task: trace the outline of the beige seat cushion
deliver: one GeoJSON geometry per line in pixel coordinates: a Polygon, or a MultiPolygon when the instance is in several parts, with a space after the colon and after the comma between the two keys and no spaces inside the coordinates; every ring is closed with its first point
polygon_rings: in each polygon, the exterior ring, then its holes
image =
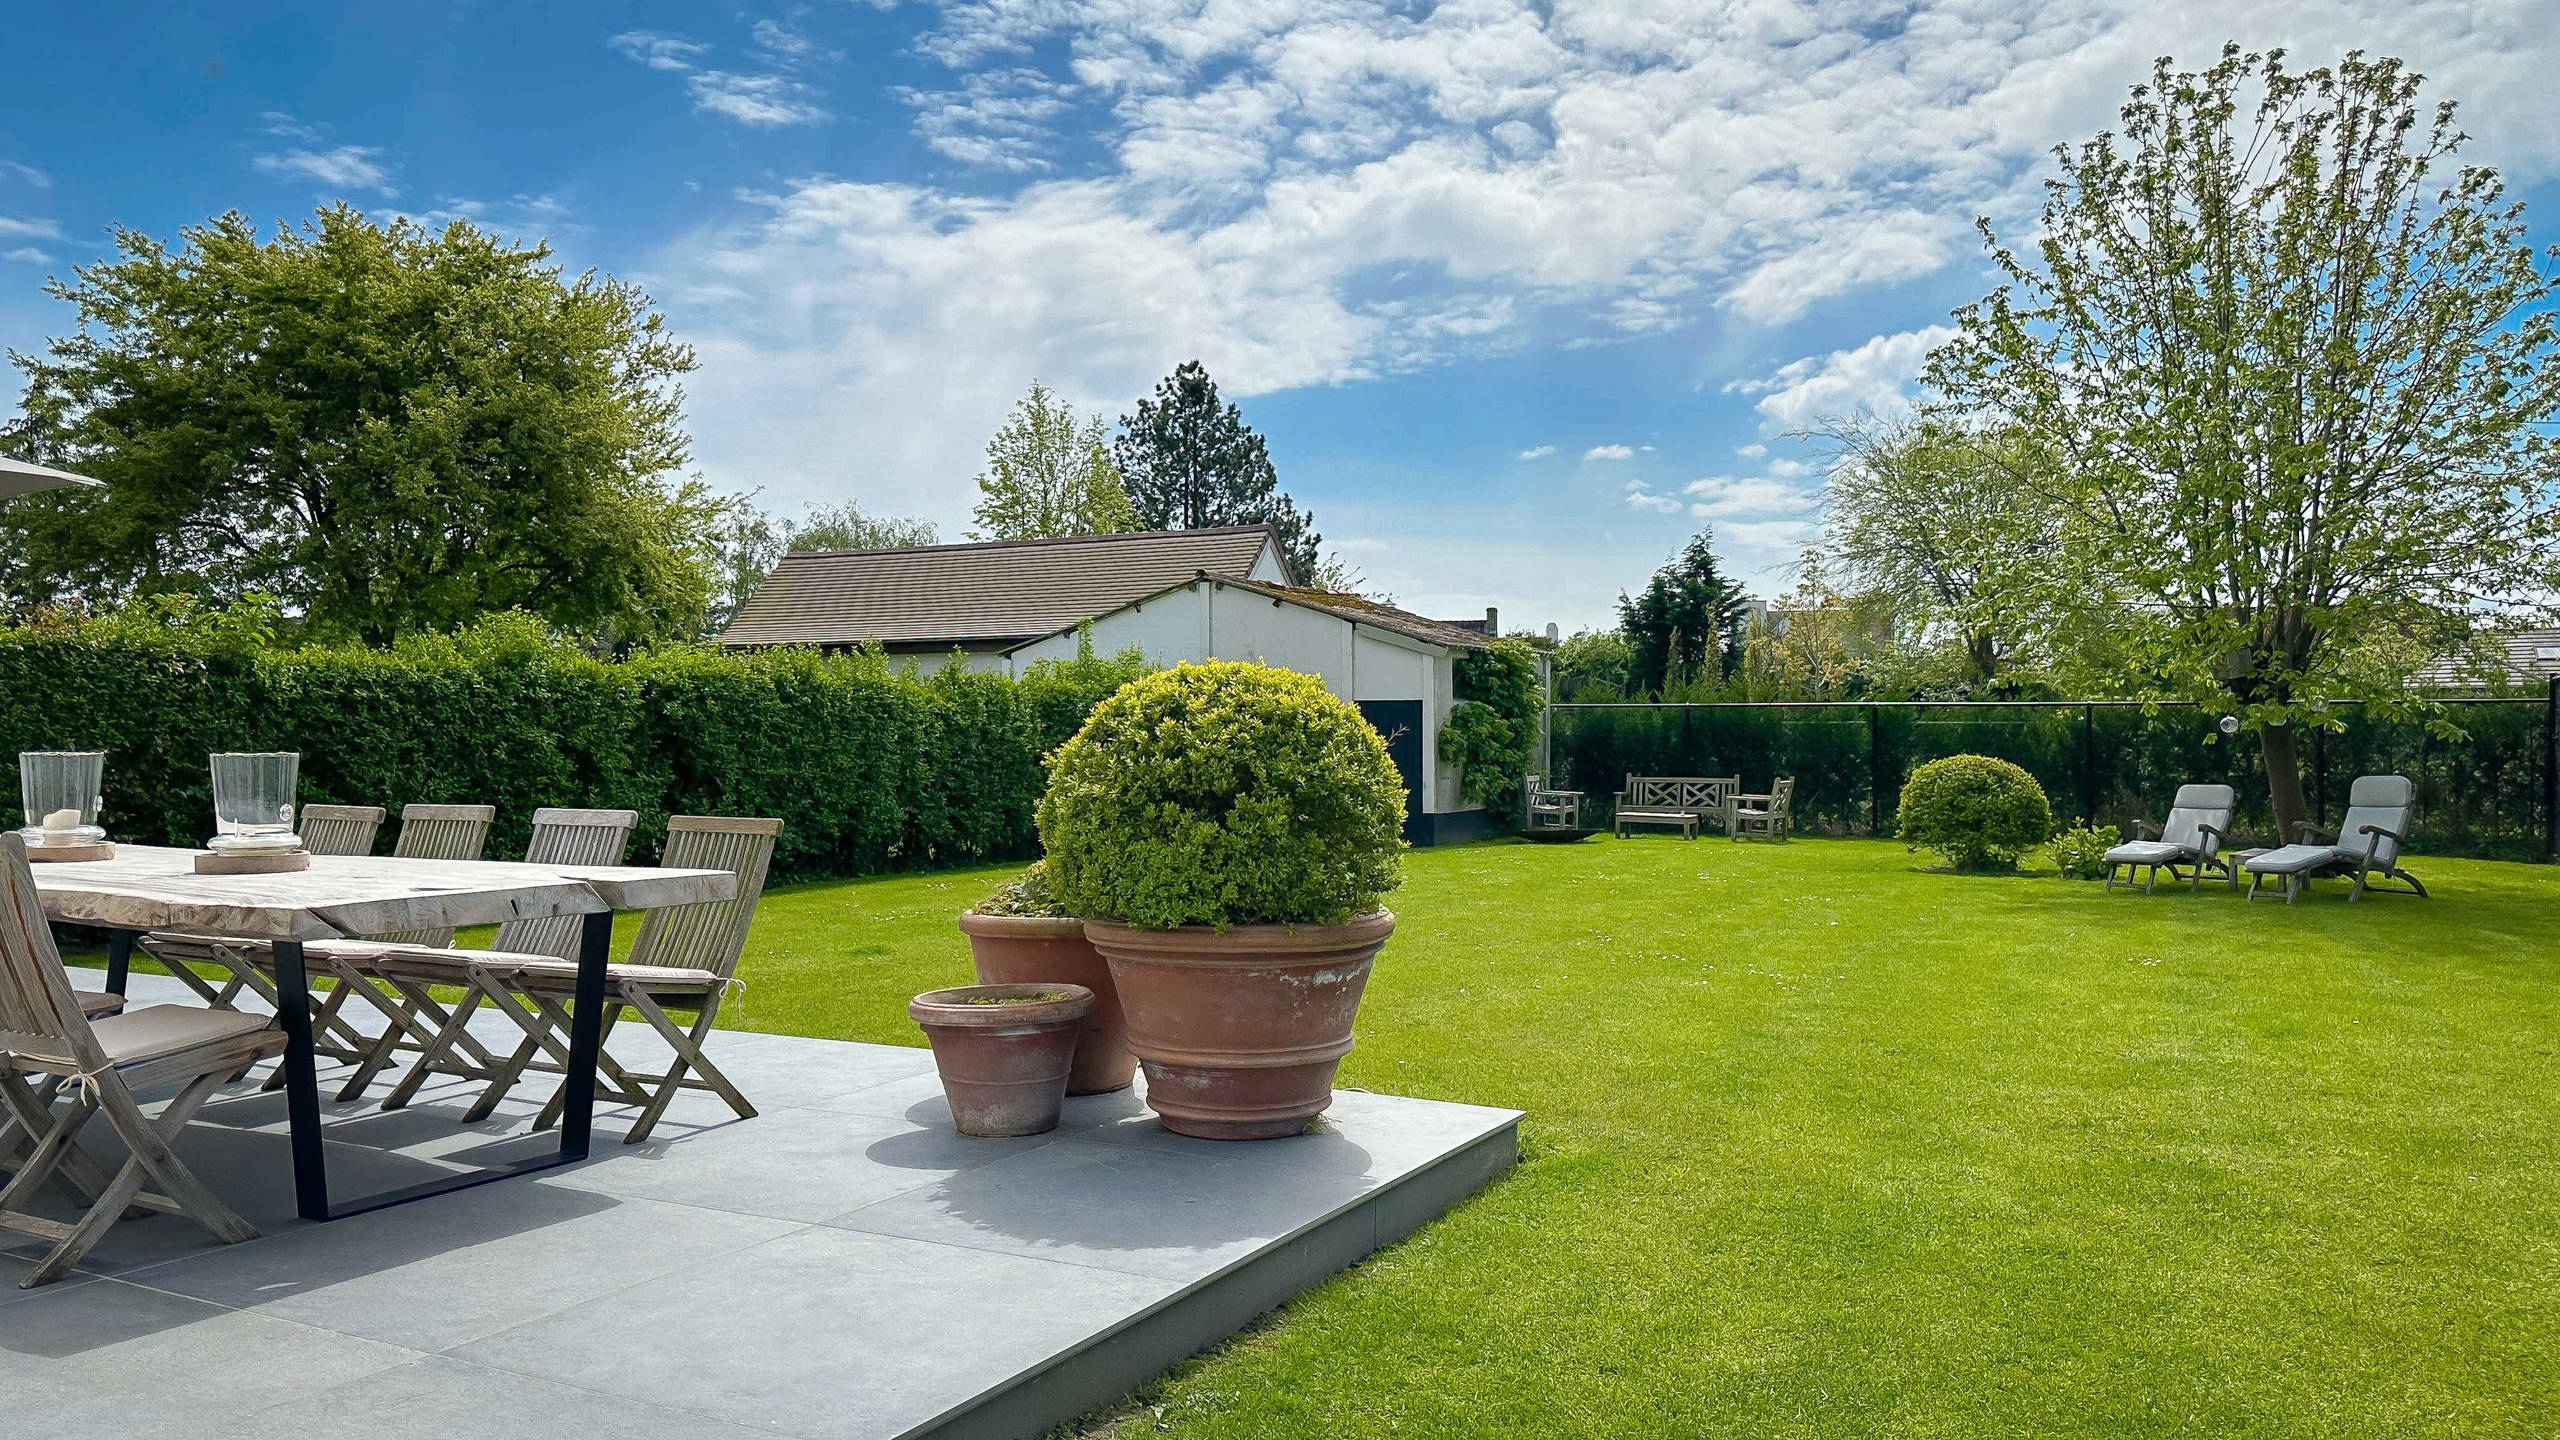
{"type": "Polygon", "coordinates": [[[73,993],[80,1004],[84,1016],[93,1020],[121,1011],[125,1004],[125,997],[111,992],[83,990],[75,989],[73,993]]]}
{"type": "MultiPolygon", "coordinates": [[[[575,961],[530,953],[461,949],[448,950],[395,948],[372,963],[377,972],[418,979],[463,983],[471,966],[492,971],[512,984],[549,990],[566,990],[574,986],[577,968],[575,961]]],[[[609,982],[637,984],[653,990],[704,990],[722,985],[721,977],[706,969],[613,963],[606,967],[609,982]]]]}
{"type": "Polygon", "coordinates": [[[179,1005],[154,1005],[97,1020],[91,1026],[107,1056],[117,1066],[136,1065],[274,1027],[273,1017],[179,1005]]]}

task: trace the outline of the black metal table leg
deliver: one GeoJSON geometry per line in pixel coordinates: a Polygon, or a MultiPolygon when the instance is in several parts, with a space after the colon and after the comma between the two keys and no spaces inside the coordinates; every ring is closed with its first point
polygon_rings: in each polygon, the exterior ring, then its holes
{"type": "Polygon", "coordinates": [[[612,932],[612,915],[607,912],[583,916],[577,978],[574,985],[570,1051],[561,1118],[561,1155],[564,1160],[582,1160],[589,1154],[601,1037],[605,984],[612,932]]]}
{"type": "Polygon", "coordinates": [[[307,1221],[325,1221],[331,1219],[316,1074],[316,1055],[303,943],[287,938],[273,944],[279,1016],[287,1044],[281,1060],[285,1073],[288,1116],[298,1215],[307,1221]]]}
{"type": "Polygon", "coordinates": [[[109,932],[105,989],[110,993],[124,994],[128,983],[131,955],[136,939],[136,931],[116,929],[109,932]]]}

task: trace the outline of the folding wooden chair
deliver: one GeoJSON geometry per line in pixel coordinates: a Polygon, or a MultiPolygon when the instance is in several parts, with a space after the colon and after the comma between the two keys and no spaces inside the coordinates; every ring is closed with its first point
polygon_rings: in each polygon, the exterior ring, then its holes
{"type": "MultiPolygon", "coordinates": [[[[758,1112],[702,1050],[736,969],[783,823],[776,818],[672,817],[662,864],[669,868],[729,870],[740,878],[735,899],[648,911],[627,962],[608,966],[599,1089],[642,1109],[624,1143],[644,1141],[681,1089],[710,1090],[744,1119],[758,1112]],[[641,1016],[675,1053],[664,1073],[636,1073],[609,1050],[613,1029],[625,1010],[641,1016]],[[669,1011],[694,1015],[691,1026],[678,1026],[669,1011]]],[[[378,973],[399,976],[405,994],[411,985],[462,984],[469,988],[393,1099],[403,1103],[429,1071],[486,1079],[485,1088],[465,1119],[483,1118],[526,1072],[565,1074],[577,963],[571,958],[508,951],[390,951],[374,963],[378,973]],[[468,1010],[482,1001],[515,1023],[526,1038],[494,1069],[456,1062],[449,1052],[467,1042],[468,1010]]],[[[536,1129],[556,1124],[563,1096],[557,1089],[537,1119],[536,1129]]]]}
{"type": "MultiPolygon", "coordinates": [[[[306,945],[306,956],[324,964],[344,988],[360,988],[390,1022],[361,1058],[338,1098],[343,1101],[357,1096],[406,1049],[425,1053],[449,1023],[457,1027],[456,1038],[444,1049],[463,1048],[475,1067],[465,1072],[484,1079],[499,1063],[467,1031],[467,1022],[479,1003],[477,991],[467,991],[458,1007],[446,1007],[426,984],[381,969],[377,962],[389,951],[409,948],[390,941],[306,945]]],[[[638,812],[626,809],[543,808],[535,811],[526,862],[559,865],[616,865],[624,861],[638,812]]],[[[510,920],[498,929],[494,948],[510,953],[575,957],[582,916],[551,915],[510,920]]],[[[403,1105],[428,1075],[423,1065],[398,1085],[383,1108],[403,1105]]]]}
{"type": "MultiPolygon", "coordinates": [[[[141,944],[174,976],[214,1008],[231,1009],[244,989],[272,1003],[275,998],[270,964],[262,968],[258,960],[265,955],[263,940],[174,935],[145,936],[141,944]],[[202,971],[216,972],[210,980],[202,971]]],[[[306,851],[315,855],[369,855],[386,813],[382,807],[312,804],[301,811],[301,833],[306,851]]]]}
{"type": "Polygon", "coordinates": [[[256,1229],[221,1201],[174,1151],[171,1142],[224,1078],[284,1049],[284,1037],[268,1017],[174,1005],[151,1006],[91,1022],[68,984],[18,835],[0,835],[0,1104],[35,1143],[18,1171],[0,1190],[0,1229],[53,1242],[53,1248],[19,1283],[29,1289],[58,1278],[84,1257],[130,1207],[187,1216],[228,1244],[256,1237],[256,1229]],[[104,1115],[129,1152],[123,1165],[111,1172],[78,1144],[80,1130],[95,1115],[104,1115]],[[67,1223],[32,1212],[25,1203],[48,1183],[62,1185],[89,1205],[79,1220],[67,1223]],[[142,1111],[135,1094],[175,1087],[156,1117],[142,1111]]]}

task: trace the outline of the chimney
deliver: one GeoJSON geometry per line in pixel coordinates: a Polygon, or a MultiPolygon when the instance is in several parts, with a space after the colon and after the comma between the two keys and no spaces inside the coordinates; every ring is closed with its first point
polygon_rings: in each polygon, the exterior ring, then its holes
{"type": "Polygon", "coordinates": [[[1488,606],[1484,613],[1484,634],[1489,638],[1498,638],[1500,634],[1498,619],[1498,611],[1496,607],[1488,606]]]}

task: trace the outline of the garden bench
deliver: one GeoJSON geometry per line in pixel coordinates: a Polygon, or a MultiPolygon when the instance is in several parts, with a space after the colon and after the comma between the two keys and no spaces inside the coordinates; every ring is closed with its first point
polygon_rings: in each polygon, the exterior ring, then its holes
{"type": "Polygon", "coordinates": [[[1615,832],[1622,837],[1630,824],[1677,826],[1686,838],[1694,839],[1702,821],[1725,823],[1731,799],[1739,788],[1739,777],[1628,776],[1625,788],[1618,794],[1613,824],[1615,832]]]}
{"type": "Polygon", "coordinates": [[[1525,827],[1529,829],[1577,829],[1580,824],[1580,807],[1584,791],[1549,789],[1543,776],[1531,775],[1525,778],[1525,827]]]}

